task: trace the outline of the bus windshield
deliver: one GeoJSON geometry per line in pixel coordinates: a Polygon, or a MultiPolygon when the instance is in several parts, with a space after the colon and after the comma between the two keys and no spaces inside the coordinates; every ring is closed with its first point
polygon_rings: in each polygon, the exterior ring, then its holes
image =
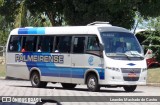
{"type": "Polygon", "coordinates": [[[132,33],[118,32],[101,32],[101,36],[104,44],[104,48],[107,56],[120,56],[135,57],[143,57],[143,51],[140,45],[135,37],[132,33]]]}

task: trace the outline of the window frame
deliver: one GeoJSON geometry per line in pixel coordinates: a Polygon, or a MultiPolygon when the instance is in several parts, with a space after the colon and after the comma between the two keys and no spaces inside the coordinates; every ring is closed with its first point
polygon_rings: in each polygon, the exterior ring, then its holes
{"type": "Polygon", "coordinates": [[[7,53],[21,53],[22,45],[22,38],[24,37],[20,36],[21,38],[20,43],[21,41],[20,51],[10,51],[9,49],[11,41],[11,39],[13,36],[17,36],[18,37],[20,35],[11,35],[9,39],[7,51],[7,53]]]}
{"type": "MultiPolygon", "coordinates": [[[[98,35],[96,34],[45,34],[43,35],[18,35],[21,36],[21,47],[19,52],[15,52],[18,53],[26,53],[24,52],[22,52],[23,41],[24,37],[31,36],[35,36],[37,37],[36,42],[36,51],[26,51],[26,52],[30,52],[43,53],[58,53],[62,54],[60,53],[65,54],[93,54],[91,53],[86,52],[90,50],[87,50],[88,41],[89,37],[98,37],[98,35]],[[71,37],[71,41],[70,45],[71,43],[70,47],[70,51],[69,53],[63,52],[55,52],[56,45],[57,41],[57,37],[67,37],[65,36],[71,37]],[[52,51],[48,52],[38,52],[38,46],[40,39],[41,36],[50,36],[54,38],[53,41],[52,51]],[[75,37],[84,37],[85,39],[84,48],[84,52],[82,53],[75,53],[73,52],[74,42],[75,37]]],[[[12,36],[18,36],[16,35],[11,35],[9,40],[7,52],[10,53],[16,53],[14,52],[9,51],[9,44],[12,36]]],[[[100,42],[99,38],[98,39],[100,42]]],[[[98,50],[97,52],[99,52],[98,50]]],[[[93,55],[95,55],[94,53],[93,55]]]]}
{"type": "Polygon", "coordinates": [[[21,35],[22,37],[22,46],[20,51],[21,53],[32,52],[37,52],[37,43],[38,45],[37,41],[38,43],[38,37],[41,35],[21,35]],[[22,48],[24,43],[23,41],[24,37],[28,37],[26,36],[36,36],[37,37],[36,41],[36,45],[35,49],[36,51],[28,51],[22,52],[22,48]]]}
{"type": "Polygon", "coordinates": [[[57,35],[58,34],[54,35],[55,37],[54,38],[53,49],[52,53],[56,53],[65,54],[71,54],[72,43],[73,35],[71,34],[59,34],[57,35]],[[57,37],[67,37],[65,36],[71,37],[70,48],[70,52],[66,53],[68,52],[55,52],[55,49],[57,45],[57,37]]]}
{"type": "Polygon", "coordinates": [[[86,43],[87,39],[86,41],[87,37],[85,34],[80,34],[82,35],[73,35],[72,40],[72,44],[71,48],[72,46],[71,53],[74,54],[85,54],[86,50],[86,43]],[[77,53],[73,52],[74,48],[74,39],[77,37],[84,37],[85,38],[84,49],[83,53],[77,53]]]}
{"type": "Polygon", "coordinates": [[[92,38],[90,37],[94,38],[93,37],[98,38],[98,43],[99,41],[98,45],[99,43],[100,45],[100,41],[97,35],[93,35],[91,36],[87,36],[87,40],[86,51],[100,51],[100,49],[98,50],[89,50],[88,48],[88,44],[89,38],[92,38]]]}
{"type": "Polygon", "coordinates": [[[86,47],[85,52],[87,54],[89,54],[97,56],[103,58],[102,53],[100,50],[89,50],[87,49],[88,45],[89,36],[90,37],[97,37],[100,45],[100,40],[97,34],[89,34],[91,35],[87,35],[86,47]]]}
{"type": "Polygon", "coordinates": [[[39,37],[37,38],[36,51],[38,53],[53,53],[54,49],[54,45],[55,39],[56,36],[54,35],[50,35],[46,34],[48,35],[36,35],[39,37]],[[48,52],[42,52],[44,51],[38,52],[38,45],[40,41],[40,37],[42,37],[43,36],[48,36],[54,38],[52,44],[52,51],[48,52]]]}

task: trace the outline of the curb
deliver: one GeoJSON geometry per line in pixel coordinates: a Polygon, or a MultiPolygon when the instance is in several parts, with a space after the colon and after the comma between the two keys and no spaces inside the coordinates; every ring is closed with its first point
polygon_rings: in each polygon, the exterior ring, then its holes
{"type": "Polygon", "coordinates": [[[26,81],[28,80],[18,78],[10,77],[0,77],[0,80],[17,80],[26,81]]]}
{"type": "Polygon", "coordinates": [[[147,83],[147,86],[153,86],[160,87],[160,83],[147,83]]]}
{"type": "Polygon", "coordinates": [[[0,80],[4,80],[6,78],[4,77],[0,77],[0,80]]]}

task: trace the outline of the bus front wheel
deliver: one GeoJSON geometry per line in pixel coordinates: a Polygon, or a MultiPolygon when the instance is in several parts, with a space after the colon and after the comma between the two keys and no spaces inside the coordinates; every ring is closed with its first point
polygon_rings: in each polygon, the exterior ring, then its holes
{"type": "Polygon", "coordinates": [[[100,86],[99,86],[97,77],[93,74],[90,74],[87,79],[87,86],[89,91],[95,92],[100,90],[100,86]]]}
{"type": "Polygon", "coordinates": [[[137,86],[138,85],[129,85],[127,86],[123,86],[124,90],[127,92],[131,92],[135,91],[135,90],[137,86]]]}
{"type": "Polygon", "coordinates": [[[44,82],[40,81],[40,78],[39,73],[35,72],[34,71],[31,75],[31,83],[33,87],[39,88],[43,88],[47,86],[47,82],[44,82]]]}

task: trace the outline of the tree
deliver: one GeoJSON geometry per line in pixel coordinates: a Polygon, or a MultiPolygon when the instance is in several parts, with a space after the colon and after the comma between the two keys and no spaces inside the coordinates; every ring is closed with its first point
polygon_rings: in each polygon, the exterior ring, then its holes
{"type": "Polygon", "coordinates": [[[2,6],[4,2],[4,0],[0,0],[0,6],[2,6]]]}
{"type": "Polygon", "coordinates": [[[31,13],[35,15],[39,14],[43,14],[45,13],[48,17],[53,26],[62,25],[63,19],[63,9],[62,0],[26,0],[25,3],[27,7],[30,11],[31,13]]]}
{"type": "Polygon", "coordinates": [[[5,18],[5,17],[0,15],[0,45],[5,45],[7,40],[8,35],[9,35],[10,28],[9,24],[5,21],[4,22],[5,18]]]}
{"type": "Polygon", "coordinates": [[[14,28],[20,27],[33,26],[45,26],[46,23],[48,27],[50,24],[49,20],[48,18],[44,19],[42,14],[40,14],[33,16],[28,10],[28,9],[25,4],[25,0],[4,0],[6,1],[1,0],[0,3],[0,45],[5,45],[10,31],[14,28]],[[42,20],[46,20],[47,21],[42,21],[42,20]],[[8,8],[9,7],[11,8],[8,8]]]}
{"type": "Polygon", "coordinates": [[[137,4],[138,11],[142,14],[140,15],[146,18],[149,17],[156,17],[160,15],[160,8],[159,10],[160,4],[160,0],[137,0],[137,1],[138,6],[137,4]]]}
{"type": "Polygon", "coordinates": [[[20,3],[21,0],[6,0],[2,3],[4,4],[0,7],[0,14],[5,17],[5,21],[9,23],[10,24],[15,25],[13,23],[15,20],[15,18],[19,11],[20,3]]]}
{"type": "Polygon", "coordinates": [[[136,35],[139,41],[142,45],[145,45],[145,52],[147,49],[151,49],[153,51],[154,55],[156,55],[155,57],[158,59],[156,60],[160,62],[160,43],[159,45],[160,41],[160,17],[152,18],[150,17],[146,20],[148,20],[147,24],[145,21],[146,30],[145,30],[141,32],[136,35]]]}
{"type": "Polygon", "coordinates": [[[85,25],[94,21],[107,21],[114,25],[125,27],[130,29],[134,24],[134,18],[135,14],[132,8],[133,8],[132,4],[131,2],[127,2],[123,0],[102,0],[65,0],[64,3],[64,13],[65,19],[67,23],[67,24],[72,25],[85,25]]]}
{"type": "Polygon", "coordinates": [[[33,15],[46,14],[53,26],[60,25],[64,23],[68,25],[85,25],[91,22],[96,21],[107,21],[114,25],[121,26],[130,29],[133,27],[134,23],[135,11],[139,11],[141,15],[145,17],[150,16],[152,17],[157,16],[160,14],[159,6],[160,2],[159,0],[5,0],[5,6],[4,4],[5,10],[7,6],[12,3],[13,5],[6,11],[13,11],[11,12],[4,12],[12,14],[7,16],[9,16],[11,20],[12,18],[16,13],[17,8],[19,8],[22,1],[24,1],[24,7],[26,7],[32,14],[33,15]]]}
{"type": "Polygon", "coordinates": [[[65,0],[64,3],[64,12],[65,20],[68,24],[73,25],[85,25],[91,22],[96,21],[107,21],[114,25],[120,26],[123,27],[130,29],[133,28],[135,20],[134,19],[136,10],[137,11],[144,17],[152,16],[150,17],[152,17],[160,15],[160,10],[157,8],[159,8],[160,1],[158,0],[116,0],[71,0],[65,0]],[[158,11],[157,13],[156,9],[158,9],[158,11]]]}

